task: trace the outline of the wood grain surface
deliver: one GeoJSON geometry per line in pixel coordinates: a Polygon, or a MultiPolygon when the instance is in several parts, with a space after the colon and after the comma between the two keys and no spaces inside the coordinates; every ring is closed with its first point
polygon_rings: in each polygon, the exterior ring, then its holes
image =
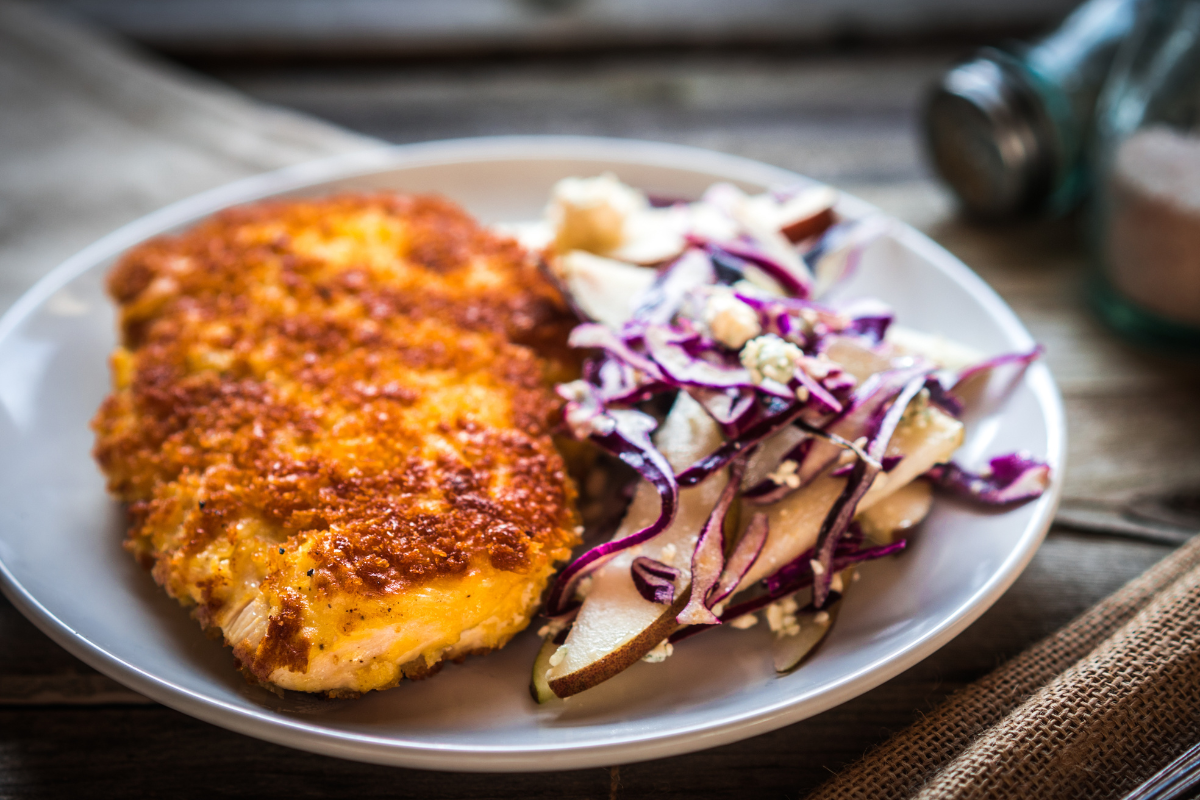
{"type": "MultiPolygon", "coordinates": [[[[924,87],[957,53],[945,52],[857,52],[840,55],[726,53],[715,55],[554,58],[394,66],[222,67],[213,76],[254,98],[311,114],[371,136],[400,142],[495,133],[588,133],[683,142],[757,158],[819,177],[858,194],[924,230],[970,264],[1004,296],[1047,349],[1047,359],[1066,396],[1070,440],[1065,493],[1073,499],[1104,501],[1200,483],[1200,429],[1196,367],[1131,349],[1096,325],[1081,301],[1084,253],[1073,219],[984,229],[959,220],[947,196],[931,181],[921,159],[915,124],[924,87]]],[[[782,730],[702,753],[608,769],[520,775],[447,774],[376,767],[305,754],[224,731],[146,701],[85,667],[50,642],[6,602],[0,600],[0,797],[423,797],[622,797],[801,797],[827,775],[931,708],[942,698],[1061,625],[1163,556],[1165,546],[1054,531],[1015,586],[973,626],[928,660],[852,702],[782,730]]],[[[87,154],[121,167],[89,172],[81,194],[70,195],[71,175],[55,171],[57,161],[81,142],[60,132],[57,143],[0,120],[0,175],[24,176],[25,183],[0,187],[1,304],[9,305],[26,285],[84,241],[60,241],[35,212],[51,198],[65,196],[89,222],[71,227],[71,238],[89,237],[171,199],[272,164],[271,133],[247,110],[245,145],[235,153],[179,126],[139,123],[119,96],[90,113],[95,128],[113,135],[87,154]],[[170,177],[182,151],[213,168],[170,177]],[[118,210],[100,208],[106,191],[133,199],[118,210]],[[120,129],[142,136],[134,144],[119,138],[120,129]]],[[[370,144],[321,125],[311,130],[285,113],[295,146],[290,159],[370,144]]],[[[47,57],[26,39],[19,59],[0,42],[0,100],[14,106],[13,74],[30,76],[29,59],[47,57]]],[[[203,116],[203,99],[227,95],[199,81],[172,107],[203,116]]],[[[62,116],[88,98],[82,90],[59,106],[62,116]]]]}

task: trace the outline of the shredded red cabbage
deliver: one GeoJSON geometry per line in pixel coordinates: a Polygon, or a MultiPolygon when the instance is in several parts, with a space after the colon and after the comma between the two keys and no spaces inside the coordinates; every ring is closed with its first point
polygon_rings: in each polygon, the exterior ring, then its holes
{"type": "Polygon", "coordinates": [[[1023,369],[1027,367],[1044,352],[1044,347],[1040,343],[1027,353],[1018,352],[1008,353],[993,357],[962,370],[958,373],[955,381],[950,388],[952,390],[957,389],[969,381],[1002,366],[1012,364],[1018,365],[1023,369]]]}
{"type": "Polygon", "coordinates": [[[753,245],[745,242],[725,242],[717,243],[697,236],[689,236],[688,240],[693,246],[702,248],[714,262],[719,263],[723,269],[745,273],[745,265],[751,265],[761,270],[778,283],[785,292],[798,298],[807,299],[811,293],[811,287],[807,276],[799,275],[779,261],[753,245]]]}
{"type": "Polygon", "coordinates": [[[844,334],[857,335],[873,346],[883,341],[890,326],[894,320],[894,314],[888,305],[876,300],[861,300],[848,307],[841,309],[841,313],[850,318],[850,324],[842,331],[844,334]]]}
{"type": "Polygon", "coordinates": [[[709,608],[709,597],[725,570],[725,554],[724,527],[729,510],[738,493],[745,467],[745,458],[733,460],[729,468],[729,479],[701,531],[694,550],[691,563],[691,593],[686,605],[676,618],[680,624],[714,624],[719,621],[709,608]]]}
{"type": "Polygon", "coordinates": [[[916,376],[924,377],[928,370],[921,368],[910,368],[877,373],[866,380],[859,386],[846,409],[824,428],[831,435],[814,442],[802,442],[784,455],[780,462],[792,461],[797,464],[795,472],[796,480],[778,484],[768,479],[749,489],[744,495],[745,499],[757,504],[766,504],[776,502],[810,483],[827,469],[841,456],[846,444],[869,435],[883,408],[916,376]]]}
{"type": "Polygon", "coordinates": [[[757,421],[735,438],[728,440],[715,451],[679,473],[675,478],[679,485],[685,487],[697,485],[714,472],[727,464],[738,456],[748,451],[762,441],[796,421],[805,410],[805,404],[796,402],[786,406],[783,410],[757,421]]]}
{"type": "Polygon", "coordinates": [[[878,462],[883,458],[893,434],[910,402],[924,388],[926,374],[918,374],[905,384],[880,422],[878,429],[868,443],[866,450],[875,463],[859,457],[844,488],[824,520],[815,545],[815,561],[824,569],[817,574],[813,587],[813,603],[818,608],[824,607],[832,577],[832,561],[836,545],[851,523],[859,503],[873,484],[882,467],[878,462]]]}
{"type": "Polygon", "coordinates": [[[680,576],[679,570],[656,560],[640,555],[631,564],[631,576],[636,589],[643,598],[649,602],[668,605],[674,602],[676,590],[676,583],[680,576]]]}
{"type": "MultiPolygon", "coordinates": [[[[692,332],[673,329],[663,325],[649,325],[644,331],[643,338],[649,358],[653,359],[667,377],[679,385],[695,385],[710,389],[750,388],[755,386],[748,370],[740,365],[719,364],[694,356],[688,352],[687,345],[699,339],[699,335],[692,332]]],[[[791,396],[785,387],[781,387],[783,394],[791,396]]]]}
{"type": "Polygon", "coordinates": [[[725,429],[727,434],[736,435],[738,430],[744,426],[755,412],[756,393],[747,388],[730,388],[719,390],[696,386],[686,386],[686,391],[701,404],[713,419],[725,429]]]}
{"type": "MultiPolygon", "coordinates": [[[[811,567],[813,552],[810,548],[787,566],[796,565],[786,576],[767,585],[768,578],[763,581],[768,590],[759,595],[724,609],[719,618],[721,623],[729,622],[748,614],[756,612],[775,602],[813,585],[814,577],[811,567]]],[[[906,548],[906,540],[900,539],[894,543],[837,554],[833,560],[832,569],[835,574],[854,564],[876,559],[898,553],[906,548]]],[[[692,625],[678,629],[667,639],[673,644],[708,629],[714,625],[692,625]]],[[[841,597],[839,593],[830,591],[827,595],[825,605],[830,605],[841,597]]],[[[814,602],[810,607],[814,611],[819,608],[814,602]]]]}
{"type": "Polygon", "coordinates": [[[942,370],[930,375],[925,386],[929,393],[929,402],[951,416],[957,418],[961,416],[964,410],[964,401],[951,391],[951,385],[957,381],[952,374],[942,370]]]}
{"type": "Polygon", "coordinates": [[[730,596],[738,588],[745,576],[756,562],[764,547],[769,534],[769,519],[765,513],[756,512],[752,517],[745,531],[727,560],[724,571],[709,597],[708,602],[709,608],[713,608],[730,596]]]}
{"type": "Polygon", "coordinates": [[[715,283],[716,275],[711,259],[703,250],[689,248],[660,272],[653,283],[633,303],[635,320],[648,324],[668,324],[676,315],[689,292],[701,286],[715,283]]]}
{"type": "Polygon", "coordinates": [[[650,358],[634,350],[624,338],[608,327],[599,323],[583,323],[573,329],[568,340],[569,346],[576,348],[590,348],[599,349],[640,371],[652,380],[664,381],[665,377],[658,365],[650,358]]]}
{"type": "Polygon", "coordinates": [[[1011,506],[1029,501],[1041,496],[1050,484],[1050,468],[1048,464],[1037,460],[1025,453],[1013,453],[990,459],[988,470],[981,474],[972,473],[953,463],[936,465],[925,474],[937,487],[967,499],[984,505],[998,507],[1011,506]]]}
{"type": "Polygon", "coordinates": [[[610,430],[597,429],[587,438],[635,470],[656,488],[661,502],[659,516],[651,525],[625,537],[599,545],[582,554],[564,569],[553,584],[545,602],[547,616],[558,616],[570,610],[575,603],[573,596],[575,586],[580,579],[621,551],[649,540],[668,527],[674,519],[678,503],[679,488],[669,462],[654,446],[648,434],[657,426],[652,417],[634,410],[609,410],[603,416],[612,422],[610,430]]]}

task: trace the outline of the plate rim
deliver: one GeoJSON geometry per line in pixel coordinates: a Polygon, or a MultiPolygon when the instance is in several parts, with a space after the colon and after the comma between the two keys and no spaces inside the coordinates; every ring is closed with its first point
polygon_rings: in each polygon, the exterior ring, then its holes
{"type": "MultiPolygon", "coordinates": [[[[1047,365],[1039,360],[1025,375],[1047,425],[1047,461],[1055,467],[1051,488],[1040,500],[1017,545],[991,576],[950,617],[897,652],[853,670],[816,697],[798,696],[670,730],[572,745],[467,745],[403,740],[324,727],[278,715],[266,708],[243,709],[152,674],[92,643],[55,616],[0,562],[0,588],[21,613],[64,649],[107,676],[164,705],[217,726],[309,752],[376,764],[455,771],[548,771],[644,761],[711,748],[771,731],[823,712],[879,686],[940,649],[989,609],[1023,572],[1048,531],[1062,491],[1066,446],[1065,415],[1061,395],[1047,365]]],[[[99,263],[152,236],[233,205],[298,190],[319,183],[368,175],[382,170],[470,162],[580,158],[726,175],[733,179],[769,185],[806,179],[798,173],[747,158],[684,145],[609,137],[529,135],[467,138],[378,147],[306,162],[237,180],[180,200],[122,226],[71,256],[33,285],[0,318],[0,345],[57,291],[99,263]]],[[[894,236],[952,279],[982,305],[1010,339],[1032,348],[1035,341],[1006,302],[960,259],[910,225],[889,216],[896,223],[894,236]]],[[[850,193],[841,192],[853,207],[875,208],[850,193]]]]}

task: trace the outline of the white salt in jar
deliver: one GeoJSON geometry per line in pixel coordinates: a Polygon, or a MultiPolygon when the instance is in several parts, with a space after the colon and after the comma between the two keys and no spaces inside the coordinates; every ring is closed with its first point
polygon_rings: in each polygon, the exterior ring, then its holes
{"type": "Polygon", "coordinates": [[[1100,101],[1092,156],[1095,192],[1090,223],[1095,268],[1091,296],[1095,307],[1106,321],[1130,337],[1152,345],[1200,351],[1200,0],[1147,0],[1133,33],[1120,52],[1100,101]]]}

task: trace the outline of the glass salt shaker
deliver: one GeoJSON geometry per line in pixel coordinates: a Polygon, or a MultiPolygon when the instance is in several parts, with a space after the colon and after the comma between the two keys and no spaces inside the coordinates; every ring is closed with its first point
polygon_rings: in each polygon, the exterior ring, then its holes
{"type": "Polygon", "coordinates": [[[1094,307],[1110,325],[1138,342],[1178,350],[1200,351],[1200,0],[1149,0],[1141,6],[1132,33],[1119,50],[1098,103],[1091,161],[1095,185],[1089,217],[1089,238],[1093,265],[1090,295],[1094,307]]]}
{"type": "Polygon", "coordinates": [[[1075,10],[1058,29],[1033,44],[1013,43],[1003,48],[984,48],[971,59],[948,71],[933,89],[924,113],[926,144],[935,168],[969,213],[980,218],[999,219],[1030,215],[1059,215],[1072,209],[1086,192],[1088,180],[1082,159],[1099,93],[1119,45],[1131,29],[1140,0],[1090,0],[1075,10]]]}

